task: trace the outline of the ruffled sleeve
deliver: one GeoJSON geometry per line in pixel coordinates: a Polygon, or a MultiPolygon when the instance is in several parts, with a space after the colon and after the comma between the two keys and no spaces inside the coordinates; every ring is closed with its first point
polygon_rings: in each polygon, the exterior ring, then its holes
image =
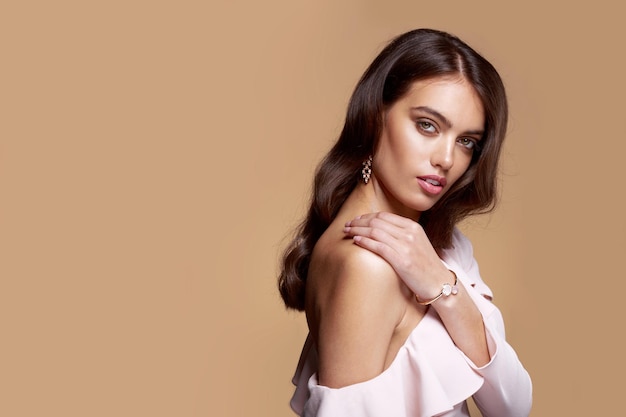
{"type": "Polygon", "coordinates": [[[480,277],[478,265],[474,258],[471,242],[456,228],[453,237],[453,248],[444,252],[443,259],[447,266],[455,272],[464,285],[483,316],[487,337],[488,346],[491,359],[489,363],[481,367],[477,367],[469,358],[465,357],[466,361],[477,374],[484,378],[483,386],[472,396],[484,417],[525,417],[529,415],[532,404],[532,383],[529,375],[521,363],[514,349],[506,342],[504,322],[500,312],[490,301],[494,295],[480,277]]]}
{"type": "Polygon", "coordinates": [[[315,346],[308,337],[294,380],[297,387],[291,402],[292,409],[301,416],[331,417],[348,416],[391,417],[468,416],[465,401],[482,386],[483,378],[469,367],[464,356],[453,343],[434,309],[430,309],[409,336],[390,366],[378,376],[367,381],[340,388],[330,388],[317,383],[317,355],[315,346]]]}

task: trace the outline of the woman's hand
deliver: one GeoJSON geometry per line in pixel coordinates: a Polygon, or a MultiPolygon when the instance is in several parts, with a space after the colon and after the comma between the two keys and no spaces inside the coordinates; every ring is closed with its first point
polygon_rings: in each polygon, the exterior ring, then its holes
{"type": "Polygon", "coordinates": [[[423,229],[417,222],[401,216],[386,212],[379,212],[362,215],[346,223],[344,230],[345,235],[351,236],[356,244],[375,253],[383,258],[393,267],[397,274],[412,291],[422,300],[428,300],[438,295],[444,283],[451,282],[452,273],[445,268],[423,229]]]}
{"type": "MultiPolygon", "coordinates": [[[[447,270],[435,251],[421,226],[413,220],[387,212],[380,212],[362,215],[346,223],[344,233],[353,237],[355,243],[377,254],[387,261],[406,285],[422,300],[430,300],[441,292],[443,284],[452,282],[453,274],[447,270]]],[[[459,280],[458,285],[458,296],[441,298],[432,305],[437,311],[449,334],[457,346],[479,367],[488,363],[490,359],[482,316],[459,280]]]]}

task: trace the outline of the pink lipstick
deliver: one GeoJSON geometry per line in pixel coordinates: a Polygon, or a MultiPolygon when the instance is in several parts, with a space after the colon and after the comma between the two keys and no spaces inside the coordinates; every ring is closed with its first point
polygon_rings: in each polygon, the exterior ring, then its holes
{"type": "Polygon", "coordinates": [[[436,195],[442,192],[446,185],[446,178],[434,175],[427,175],[416,178],[418,179],[418,183],[422,188],[425,191],[430,194],[436,195]]]}

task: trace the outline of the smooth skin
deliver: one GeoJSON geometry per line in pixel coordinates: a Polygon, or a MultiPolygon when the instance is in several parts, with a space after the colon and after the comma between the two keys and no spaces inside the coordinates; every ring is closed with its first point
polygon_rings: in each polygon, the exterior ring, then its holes
{"type": "MultiPolygon", "coordinates": [[[[482,104],[473,87],[463,77],[439,77],[414,82],[409,91],[385,111],[383,131],[374,154],[372,175],[368,184],[360,183],[350,195],[329,227],[317,242],[312,255],[307,280],[305,309],[310,330],[316,342],[319,356],[318,380],[321,385],[337,388],[373,379],[389,367],[411,332],[425,315],[428,307],[420,305],[415,299],[428,300],[440,293],[443,283],[452,283],[455,276],[443,265],[418,222],[421,213],[431,208],[468,169],[475,147],[481,139],[484,126],[484,112],[482,104]],[[445,177],[445,186],[437,190],[419,185],[418,178],[428,176],[445,177]]],[[[458,295],[441,298],[429,306],[436,309],[454,343],[479,367],[490,361],[482,317],[460,281],[458,295]]]]}

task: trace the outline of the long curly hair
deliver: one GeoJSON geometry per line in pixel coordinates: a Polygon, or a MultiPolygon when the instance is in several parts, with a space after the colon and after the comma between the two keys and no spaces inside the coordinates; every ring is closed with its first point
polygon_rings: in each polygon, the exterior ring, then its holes
{"type": "Polygon", "coordinates": [[[312,252],[317,241],[334,219],[342,205],[358,183],[363,162],[373,151],[382,132],[384,111],[406,94],[413,82],[427,78],[458,75],[464,78],[474,87],[483,104],[485,115],[484,133],[480,150],[474,153],[469,168],[442,198],[429,210],[421,214],[419,221],[436,250],[450,247],[454,225],[471,214],[490,212],[494,208],[497,196],[497,174],[498,162],[507,127],[508,109],[505,89],[499,74],[489,62],[465,43],[451,34],[431,29],[418,29],[403,34],[392,40],[373,61],[357,84],[349,103],[344,126],[338,140],[317,168],[311,202],[305,219],[298,227],[294,238],[284,252],[278,286],[286,307],[302,311],[304,307],[305,284],[312,252]]]}

